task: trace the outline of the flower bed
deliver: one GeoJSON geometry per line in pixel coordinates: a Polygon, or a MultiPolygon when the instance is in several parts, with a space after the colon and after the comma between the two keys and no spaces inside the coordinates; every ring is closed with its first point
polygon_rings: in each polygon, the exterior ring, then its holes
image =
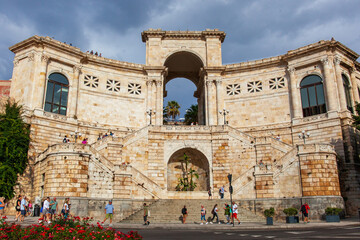
{"type": "Polygon", "coordinates": [[[95,225],[89,223],[93,220],[88,218],[81,219],[78,217],[68,220],[62,219],[58,216],[52,223],[48,225],[40,223],[31,225],[31,226],[23,228],[18,224],[12,224],[10,225],[5,221],[6,217],[0,220],[0,239],[12,240],[25,239],[33,239],[40,240],[45,239],[60,240],[64,239],[79,240],[106,239],[115,240],[139,240],[144,239],[137,232],[131,231],[126,234],[111,228],[105,228],[98,223],[95,225]]]}

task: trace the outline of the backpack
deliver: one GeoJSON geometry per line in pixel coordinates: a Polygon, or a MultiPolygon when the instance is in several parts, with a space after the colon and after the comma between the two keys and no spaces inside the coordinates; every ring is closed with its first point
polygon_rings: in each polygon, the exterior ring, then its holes
{"type": "Polygon", "coordinates": [[[182,214],[186,214],[186,209],[184,207],[182,210],[182,214]]]}
{"type": "Polygon", "coordinates": [[[306,213],[306,209],[305,205],[302,205],[301,207],[301,211],[302,213],[306,213]]]}

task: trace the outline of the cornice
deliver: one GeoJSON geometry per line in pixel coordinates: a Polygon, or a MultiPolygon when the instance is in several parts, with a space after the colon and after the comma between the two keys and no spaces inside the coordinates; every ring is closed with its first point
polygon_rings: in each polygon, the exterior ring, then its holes
{"type": "Polygon", "coordinates": [[[222,43],[226,37],[226,33],[217,29],[207,29],[204,31],[164,31],[161,29],[148,29],[150,30],[146,30],[141,33],[143,43],[144,42],[146,42],[149,38],[154,37],[160,38],[163,39],[187,39],[204,40],[207,38],[211,37],[215,38],[219,38],[222,43]]]}

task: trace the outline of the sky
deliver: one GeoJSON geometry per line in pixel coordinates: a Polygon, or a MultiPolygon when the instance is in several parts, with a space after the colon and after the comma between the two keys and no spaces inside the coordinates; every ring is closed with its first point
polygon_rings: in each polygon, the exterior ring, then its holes
{"type": "MultiPolygon", "coordinates": [[[[124,61],[145,64],[145,45],[141,40],[141,31],[151,28],[161,28],[165,30],[201,30],[217,28],[227,34],[226,38],[222,46],[223,64],[235,63],[285,54],[289,50],[295,49],[322,40],[329,40],[333,37],[354,51],[360,54],[360,0],[304,0],[300,1],[282,0],[156,0],[97,0],[60,0],[21,0],[0,0],[0,80],[11,79],[14,54],[8,50],[9,47],[34,35],[53,37],[60,41],[71,43],[83,51],[92,50],[101,52],[104,57],[124,61]]],[[[195,88],[193,83],[185,79],[174,79],[167,84],[168,97],[164,101],[177,100],[181,106],[181,116],[185,113],[186,109],[197,102],[193,95],[195,88]]]]}

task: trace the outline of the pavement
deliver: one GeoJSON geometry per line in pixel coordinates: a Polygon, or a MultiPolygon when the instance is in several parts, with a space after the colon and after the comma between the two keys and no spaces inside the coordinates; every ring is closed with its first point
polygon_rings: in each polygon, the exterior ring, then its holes
{"type": "MultiPolygon", "coordinates": [[[[260,230],[269,229],[296,229],[319,228],[326,228],[353,226],[360,226],[360,218],[347,218],[342,220],[338,223],[328,223],[324,221],[312,221],[309,223],[305,224],[301,222],[294,224],[288,224],[284,222],[274,222],[274,225],[268,225],[264,222],[245,222],[239,225],[237,224],[233,227],[232,225],[224,224],[208,224],[200,225],[199,223],[173,224],[162,224],[150,223],[150,225],[146,226],[141,223],[135,224],[113,223],[112,228],[117,229],[130,229],[134,230],[147,229],[170,229],[177,230],[181,229],[186,230],[204,230],[209,229],[213,230],[216,229],[223,230],[240,229],[249,230],[262,229],[260,230]]],[[[24,222],[18,223],[25,227],[38,223],[38,217],[26,217],[24,222]]],[[[7,223],[14,223],[15,216],[8,216],[7,223]]],[[[106,223],[102,226],[108,227],[110,223],[106,223]]],[[[96,224],[95,220],[92,224],[96,224]]]]}

